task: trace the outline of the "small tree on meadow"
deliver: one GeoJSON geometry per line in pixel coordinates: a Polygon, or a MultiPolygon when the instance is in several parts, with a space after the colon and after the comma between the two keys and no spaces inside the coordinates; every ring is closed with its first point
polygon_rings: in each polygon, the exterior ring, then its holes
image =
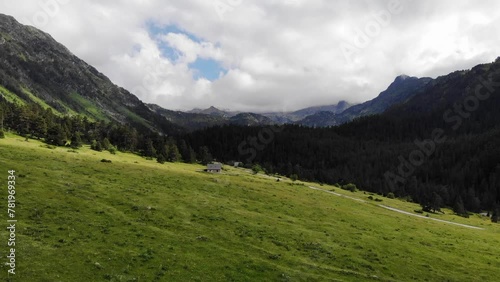
{"type": "Polygon", "coordinates": [[[144,154],[145,157],[151,158],[156,157],[156,150],[151,139],[147,139],[146,142],[144,154]]]}
{"type": "Polygon", "coordinates": [[[112,147],[112,145],[108,139],[109,138],[104,138],[102,142],[102,146],[103,150],[110,150],[108,149],[112,147]]]}
{"type": "Polygon", "coordinates": [[[199,148],[199,153],[197,154],[198,158],[201,163],[201,164],[205,165],[212,162],[213,160],[213,158],[210,152],[209,151],[208,147],[204,146],[203,146],[199,148]]]}
{"type": "Polygon", "coordinates": [[[101,144],[102,143],[96,140],[93,140],[91,144],[91,149],[97,151],[101,152],[102,150],[103,152],[103,149],[101,144]]]}
{"type": "Polygon", "coordinates": [[[498,223],[500,215],[500,205],[498,204],[496,204],[493,210],[492,217],[491,216],[491,221],[494,223],[498,223]]]}
{"type": "Polygon", "coordinates": [[[459,196],[455,202],[454,206],[453,207],[453,211],[458,215],[464,217],[469,217],[469,216],[464,206],[464,204],[461,197],[459,196]]]}
{"type": "Polygon", "coordinates": [[[252,166],[252,170],[254,174],[258,174],[259,172],[263,171],[262,167],[258,164],[254,164],[256,165],[252,166]]]}
{"type": "Polygon", "coordinates": [[[74,133],[71,139],[70,147],[75,149],[80,148],[83,144],[80,133],[79,132],[75,132],[77,133],[74,133]]]}
{"type": "Polygon", "coordinates": [[[166,159],[163,154],[158,154],[157,158],[157,162],[161,164],[164,164],[166,160],[166,159]]]}

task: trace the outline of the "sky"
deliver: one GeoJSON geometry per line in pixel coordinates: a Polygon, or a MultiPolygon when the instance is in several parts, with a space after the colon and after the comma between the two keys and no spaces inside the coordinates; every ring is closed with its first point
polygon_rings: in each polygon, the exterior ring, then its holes
{"type": "Polygon", "coordinates": [[[0,0],[0,13],[11,15],[22,23],[34,26],[50,34],[73,53],[109,77],[114,83],[127,89],[147,103],[155,103],[167,109],[184,110],[214,106],[223,109],[258,112],[287,112],[311,106],[335,104],[342,100],[357,104],[372,99],[389,86],[396,76],[403,74],[420,77],[436,77],[458,70],[469,69],[475,65],[494,61],[500,54],[496,49],[500,44],[500,1],[428,0],[154,0],[26,0],[14,1],[0,0]]]}

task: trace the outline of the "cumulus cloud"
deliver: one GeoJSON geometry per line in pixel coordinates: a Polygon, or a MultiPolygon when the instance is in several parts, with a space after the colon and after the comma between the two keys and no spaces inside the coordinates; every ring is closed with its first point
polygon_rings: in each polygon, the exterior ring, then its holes
{"type": "Polygon", "coordinates": [[[2,1],[0,8],[2,12],[13,16],[23,23],[33,25],[49,33],[74,53],[106,74],[115,83],[128,89],[146,102],[157,103],[166,108],[187,110],[196,107],[215,106],[228,109],[248,111],[290,111],[309,106],[335,103],[341,100],[360,102],[373,98],[386,88],[398,74],[435,77],[459,69],[467,69],[477,64],[493,61],[498,55],[495,46],[499,46],[500,2],[487,0],[480,3],[462,0],[431,1],[387,0],[330,1],[324,0],[230,0],[173,0],[166,2],[158,0],[112,1],[84,0],[25,0],[16,2],[2,1]],[[214,79],[210,79],[198,68],[201,58],[216,63],[222,71],[214,79]],[[159,28],[152,32],[151,25],[159,28]]]}

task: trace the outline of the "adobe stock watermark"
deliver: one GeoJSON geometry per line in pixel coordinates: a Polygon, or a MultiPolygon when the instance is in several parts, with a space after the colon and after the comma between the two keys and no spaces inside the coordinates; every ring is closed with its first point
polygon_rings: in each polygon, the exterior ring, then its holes
{"type": "Polygon", "coordinates": [[[138,85],[131,89],[131,93],[143,99],[149,96],[153,92],[155,88],[155,84],[158,80],[158,76],[167,76],[173,74],[173,72],[171,69],[162,67],[162,64],[156,64],[152,67],[148,66],[146,70],[145,74],[142,78],[140,86],[138,85]]]}
{"type": "Polygon", "coordinates": [[[372,14],[371,19],[365,23],[363,29],[359,28],[354,28],[351,42],[343,42],[340,44],[340,48],[346,60],[350,63],[354,61],[354,56],[358,54],[372,43],[373,39],[379,36],[384,28],[388,27],[392,23],[393,16],[401,14],[403,12],[404,8],[400,0],[389,0],[385,9],[372,14]]]}
{"type": "MultiPolygon", "coordinates": [[[[235,9],[241,5],[245,1],[243,0],[214,0],[213,5],[214,9],[218,16],[221,21],[223,21],[226,13],[234,11],[235,9]]],[[[281,0],[284,4],[291,5],[298,5],[300,1],[298,0],[281,0]]]]}
{"type": "Polygon", "coordinates": [[[238,153],[242,156],[247,156],[246,161],[251,164],[256,157],[258,151],[262,151],[270,144],[274,141],[276,133],[282,132],[284,128],[283,124],[282,126],[271,125],[260,130],[256,136],[247,137],[247,139],[241,142],[238,147],[238,153]]]}
{"type": "Polygon", "coordinates": [[[38,6],[40,9],[36,12],[29,18],[23,18],[23,22],[28,25],[35,26],[39,28],[43,28],[45,26],[49,23],[51,19],[57,16],[61,10],[61,6],[68,4],[71,1],[67,0],[43,0],[38,2],[38,6]]]}
{"type": "Polygon", "coordinates": [[[224,20],[224,15],[229,12],[233,11],[239,6],[243,3],[243,0],[217,0],[213,2],[213,6],[218,16],[221,21],[224,20]]]}
{"type": "MultiPolygon", "coordinates": [[[[433,130],[430,139],[422,140],[417,139],[414,142],[417,148],[411,152],[407,158],[401,155],[398,157],[399,163],[396,173],[392,171],[388,171],[384,174],[385,180],[393,192],[398,184],[405,184],[408,178],[414,174],[417,168],[421,166],[436,152],[437,146],[442,145],[448,138],[445,134],[445,130],[441,128],[437,128],[433,130]]],[[[453,105],[453,107],[444,112],[443,117],[445,123],[450,125],[453,131],[459,130],[465,120],[470,118],[473,112],[478,110],[481,103],[489,99],[496,89],[500,87],[500,82],[493,79],[500,74],[500,70],[496,70],[486,78],[480,76],[477,78],[478,82],[474,90],[474,94],[467,95],[462,101],[453,105]]]]}

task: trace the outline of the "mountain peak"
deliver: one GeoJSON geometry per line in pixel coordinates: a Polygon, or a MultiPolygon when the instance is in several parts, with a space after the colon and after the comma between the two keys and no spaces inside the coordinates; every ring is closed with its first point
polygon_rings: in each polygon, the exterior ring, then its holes
{"type": "Polygon", "coordinates": [[[400,74],[402,75],[397,76],[395,80],[395,82],[400,81],[404,81],[410,78],[411,77],[405,74],[400,74]]]}

